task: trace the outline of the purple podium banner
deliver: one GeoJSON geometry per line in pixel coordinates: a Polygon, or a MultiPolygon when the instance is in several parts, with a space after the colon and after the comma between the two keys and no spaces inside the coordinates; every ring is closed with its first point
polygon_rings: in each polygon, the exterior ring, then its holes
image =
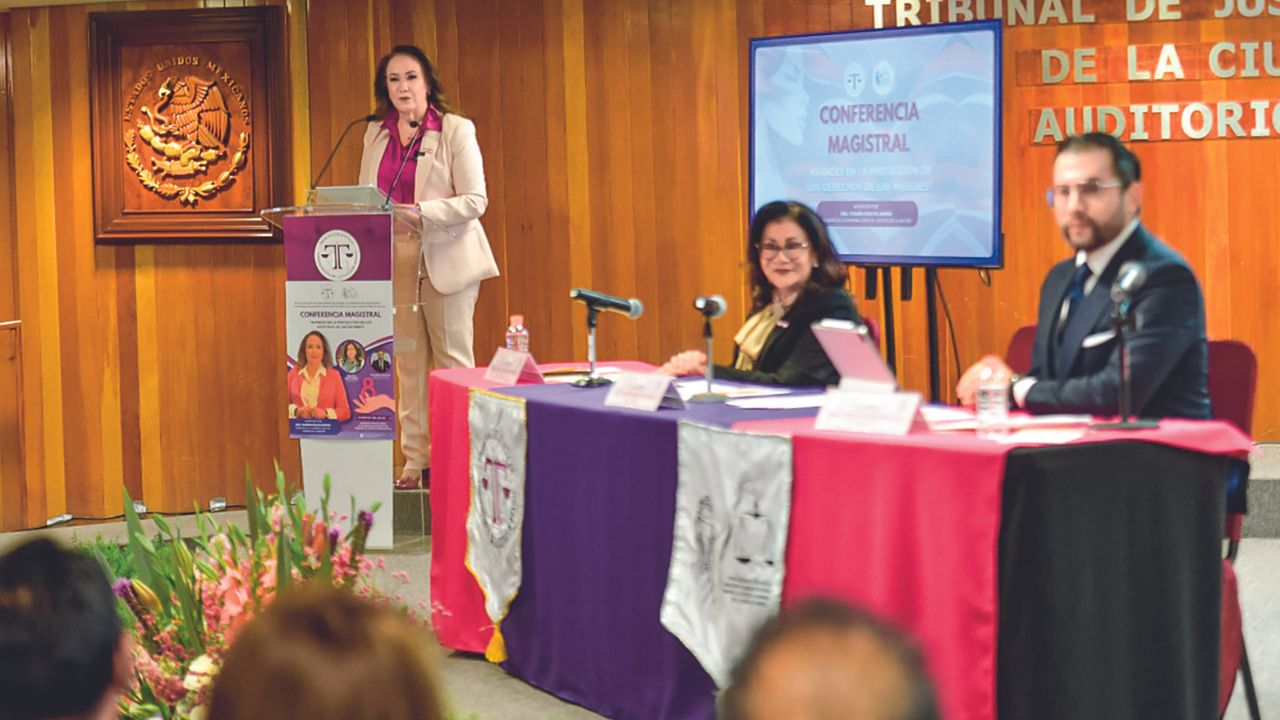
{"type": "Polygon", "coordinates": [[[391,259],[391,217],[387,214],[292,216],[284,221],[285,240],[287,337],[286,360],[290,433],[293,438],[394,439],[396,421],[393,366],[391,259]]]}

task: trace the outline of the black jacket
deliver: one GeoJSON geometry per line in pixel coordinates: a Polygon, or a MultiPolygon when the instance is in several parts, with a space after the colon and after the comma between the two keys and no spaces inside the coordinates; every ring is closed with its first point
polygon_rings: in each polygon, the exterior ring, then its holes
{"type": "MultiPolygon", "coordinates": [[[[766,340],[756,364],[755,370],[748,372],[725,366],[716,366],[715,375],[719,378],[765,384],[804,386],[819,386],[839,383],[839,375],[818,342],[811,329],[813,323],[823,319],[861,320],[852,299],[844,287],[819,290],[807,290],[781,319],[766,340]]],[[[739,351],[735,346],[735,362],[739,351]]]]}
{"type": "Polygon", "coordinates": [[[1037,379],[1025,398],[1025,407],[1033,413],[1074,412],[1106,415],[1118,413],[1120,377],[1119,345],[1112,333],[1110,289],[1122,264],[1132,259],[1144,263],[1149,277],[1131,301],[1137,330],[1128,334],[1132,410],[1136,415],[1148,417],[1210,418],[1210,406],[1207,385],[1208,360],[1204,305],[1198,281],[1183,258],[1139,225],[1112,259],[1095,286],[1062,331],[1061,342],[1056,342],[1056,324],[1076,264],[1072,258],[1053,267],[1041,288],[1038,326],[1029,376],[1037,379]]]}

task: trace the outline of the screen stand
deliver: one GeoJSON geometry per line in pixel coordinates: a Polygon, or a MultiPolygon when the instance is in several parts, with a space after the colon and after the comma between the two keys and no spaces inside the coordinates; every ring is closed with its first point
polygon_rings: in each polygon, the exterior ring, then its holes
{"type": "Polygon", "coordinates": [[[896,336],[894,318],[894,300],[892,274],[892,266],[882,266],[878,269],[882,272],[884,323],[882,330],[886,361],[890,368],[896,373],[896,336]]]}
{"type": "Polygon", "coordinates": [[[940,365],[940,355],[938,329],[937,302],[937,270],[933,267],[925,267],[925,277],[927,338],[927,347],[929,364],[930,402],[938,402],[941,396],[940,365]]]}

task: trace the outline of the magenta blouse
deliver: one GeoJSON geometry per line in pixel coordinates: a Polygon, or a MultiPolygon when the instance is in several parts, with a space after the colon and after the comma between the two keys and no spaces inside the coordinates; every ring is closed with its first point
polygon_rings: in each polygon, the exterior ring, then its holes
{"type": "Polygon", "coordinates": [[[391,198],[394,203],[411,204],[415,202],[415,176],[418,154],[424,133],[431,131],[440,132],[442,128],[442,116],[436,108],[429,107],[421,132],[411,146],[404,148],[398,128],[398,114],[393,111],[384,118],[382,125],[388,131],[390,138],[377,172],[377,187],[385,193],[391,190],[391,198]],[[394,190],[390,188],[402,160],[404,168],[394,190]]]}

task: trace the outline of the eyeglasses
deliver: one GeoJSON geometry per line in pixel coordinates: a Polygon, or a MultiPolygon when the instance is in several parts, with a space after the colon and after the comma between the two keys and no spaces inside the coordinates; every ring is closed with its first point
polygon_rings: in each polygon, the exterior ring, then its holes
{"type": "Polygon", "coordinates": [[[1053,206],[1058,203],[1065,204],[1069,202],[1073,191],[1082,203],[1096,199],[1103,190],[1113,188],[1124,187],[1124,182],[1118,179],[1104,180],[1091,179],[1082,183],[1055,185],[1048,188],[1046,194],[1047,205],[1053,206]]]}
{"type": "Polygon", "coordinates": [[[777,257],[780,252],[789,260],[796,260],[803,256],[803,253],[810,247],[809,243],[788,242],[784,247],[771,242],[769,243],[762,243],[757,245],[760,255],[761,260],[771,260],[777,257]]]}

